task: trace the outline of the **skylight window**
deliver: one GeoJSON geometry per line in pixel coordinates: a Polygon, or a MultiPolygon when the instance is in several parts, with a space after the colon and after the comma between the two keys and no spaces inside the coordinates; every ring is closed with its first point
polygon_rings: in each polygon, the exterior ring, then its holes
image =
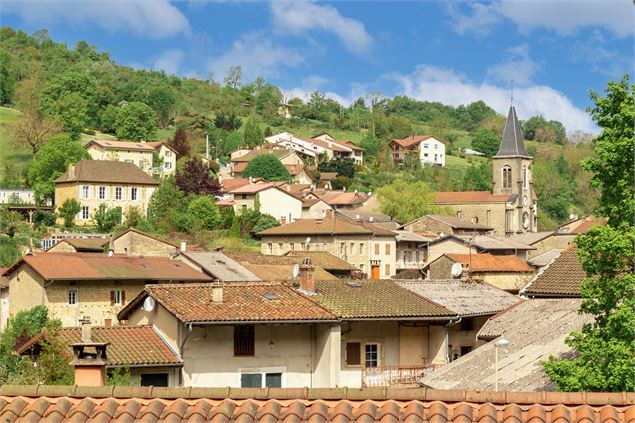
{"type": "Polygon", "coordinates": [[[361,284],[358,282],[350,281],[346,283],[348,284],[347,285],[352,288],[361,288],[361,284]]]}
{"type": "Polygon", "coordinates": [[[275,295],[273,294],[265,294],[261,297],[266,300],[268,301],[272,301],[280,299],[275,295]]]}

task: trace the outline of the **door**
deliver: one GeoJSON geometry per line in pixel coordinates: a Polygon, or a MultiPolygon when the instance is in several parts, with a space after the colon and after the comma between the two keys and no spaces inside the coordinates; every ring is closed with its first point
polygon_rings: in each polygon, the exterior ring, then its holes
{"type": "Polygon", "coordinates": [[[372,265],[374,266],[371,266],[371,279],[375,280],[379,280],[380,278],[380,267],[376,265],[372,265]]]}
{"type": "Polygon", "coordinates": [[[424,365],[427,357],[427,350],[426,346],[427,334],[427,327],[400,326],[399,331],[399,366],[419,366],[424,365]]]}

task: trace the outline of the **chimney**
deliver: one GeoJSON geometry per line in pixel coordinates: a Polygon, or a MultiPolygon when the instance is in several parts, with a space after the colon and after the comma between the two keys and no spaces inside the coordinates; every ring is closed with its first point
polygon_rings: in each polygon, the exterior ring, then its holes
{"type": "Polygon", "coordinates": [[[215,282],[213,283],[212,284],[212,299],[213,303],[218,304],[222,303],[223,301],[223,287],[221,282],[215,282]]]}
{"type": "Polygon", "coordinates": [[[69,164],[68,171],[70,179],[71,178],[75,178],[75,168],[76,168],[75,164],[69,164]]]}
{"type": "Polygon", "coordinates": [[[185,252],[187,248],[187,242],[183,240],[182,242],[181,240],[180,246],[180,250],[181,252],[185,252]]]}
{"type": "Polygon", "coordinates": [[[300,288],[307,293],[315,293],[315,287],[314,274],[315,266],[313,266],[310,258],[305,258],[300,266],[299,279],[300,277],[300,288]]]}
{"type": "Polygon", "coordinates": [[[325,212],[326,218],[333,218],[333,209],[327,209],[325,212]]]}
{"type": "Polygon", "coordinates": [[[74,367],[74,374],[75,384],[81,386],[105,386],[105,380],[106,376],[105,367],[108,362],[106,351],[108,343],[100,342],[92,342],[91,327],[89,323],[82,323],[81,342],[72,344],[73,352],[73,360],[70,364],[74,367]]]}

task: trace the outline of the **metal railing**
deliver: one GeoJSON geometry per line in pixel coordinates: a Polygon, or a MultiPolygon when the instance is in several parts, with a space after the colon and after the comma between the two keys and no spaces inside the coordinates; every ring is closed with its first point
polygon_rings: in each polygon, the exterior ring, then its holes
{"type": "Polygon", "coordinates": [[[367,367],[362,369],[362,387],[378,387],[400,385],[416,384],[419,379],[433,372],[437,366],[429,364],[421,366],[389,366],[367,367]]]}

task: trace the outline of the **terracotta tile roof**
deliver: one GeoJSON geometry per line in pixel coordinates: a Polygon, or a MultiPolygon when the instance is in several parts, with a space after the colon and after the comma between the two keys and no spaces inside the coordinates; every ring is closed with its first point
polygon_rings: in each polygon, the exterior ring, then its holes
{"type": "Polygon", "coordinates": [[[305,252],[297,251],[289,251],[284,256],[291,257],[299,263],[305,258],[310,258],[313,264],[323,268],[328,271],[353,271],[358,270],[356,267],[330,253],[325,251],[309,251],[305,252]]]}
{"type": "MultiPolygon", "coordinates": [[[[244,267],[264,281],[293,281],[293,272],[294,264],[263,264],[241,263],[244,267]]],[[[337,278],[319,266],[315,266],[314,277],[325,280],[336,280],[337,278]]]]}
{"type": "Polygon", "coordinates": [[[506,309],[519,301],[519,297],[484,282],[479,282],[452,279],[448,280],[430,280],[412,281],[408,280],[398,281],[399,285],[450,309],[462,316],[492,315],[506,309]]]}
{"type": "Polygon", "coordinates": [[[251,183],[240,187],[229,192],[234,195],[239,194],[254,194],[264,190],[276,186],[272,183],[268,182],[259,182],[255,183],[251,183]]]}
{"type": "Polygon", "coordinates": [[[393,222],[397,221],[390,216],[382,213],[376,212],[371,212],[353,209],[354,210],[338,209],[335,213],[340,216],[347,218],[353,221],[363,221],[372,223],[393,222]]]}
{"type": "Polygon", "coordinates": [[[453,261],[468,267],[471,272],[533,272],[534,270],[526,261],[515,255],[493,255],[488,253],[470,254],[456,254],[446,253],[445,255],[453,261]]]}
{"type": "Polygon", "coordinates": [[[320,180],[329,181],[337,177],[337,172],[320,172],[320,180]]]}
{"type": "Polygon", "coordinates": [[[332,321],[337,318],[330,312],[290,286],[279,282],[236,282],[222,285],[223,298],[221,303],[212,302],[212,290],[216,288],[214,284],[170,284],[150,285],[119,313],[119,319],[125,319],[128,313],[136,308],[149,295],[184,323],[197,322],[264,322],[287,321],[332,321]]]}
{"type": "Polygon", "coordinates": [[[279,159],[280,160],[284,158],[293,153],[293,150],[277,148],[273,148],[273,146],[267,146],[252,150],[248,153],[238,158],[232,159],[233,162],[248,162],[260,155],[266,154],[270,154],[279,159]]]}
{"type": "Polygon", "coordinates": [[[242,173],[246,168],[248,164],[248,162],[239,162],[235,164],[234,164],[232,168],[233,173],[242,173]]]}
{"type": "Polygon", "coordinates": [[[110,257],[106,254],[72,253],[36,253],[24,256],[13,264],[8,271],[8,273],[19,267],[23,263],[31,267],[45,280],[139,280],[154,281],[210,281],[210,277],[179,261],[160,257],[145,257],[118,255],[110,257]]]}
{"type": "Polygon", "coordinates": [[[174,247],[179,249],[180,245],[173,241],[167,240],[162,238],[140,230],[134,227],[130,227],[123,232],[119,234],[113,238],[113,242],[123,236],[129,233],[135,233],[141,236],[149,238],[166,244],[174,247]]]}
{"type": "Polygon", "coordinates": [[[198,421],[221,422],[332,422],[430,422],[434,423],[463,422],[548,423],[622,423],[631,422],[635,417],[635,395],[631,393],[487,392],[397,388],[373,388],[361,389],[339,388],[201,388],[188,387],[176,388],[110,386],[100,387],[31,385],[23,386],[2,385],[0,389],[0,415],[4,421],[89,421],[112,422],[117,421],[164,422],[198,421]]]}
{"type": "Polygon", "coordinates": [[[306,165],[301,164],[303,165],[284,165],[284,166],[287,170],[291,176],[295,176],[299,174],[304,170],[306,169],[306,165]]]}
{"type": "Polygon", "coordinates": [[[169,142],[163,141],[158,141],[154,142],[147,142],[145,143],[151,146],[157,151],[158,151],[161,146],[164,146],[173,151],[174,153],[178,155],[178,153],[175,149],[175,148],[171,146],[169,142]]]}
{"type": "Polygon", "coordinates": [[[391,142],[398,144],[403,147],[408,148],[419,144],[426,139],[433,138],[433,135],[411,135],[413,136],[406,137],[402,139],[392,139],[391,142]]]}
{"type": "Polygon", "coordinates": [[[508,195],[494,195],[488,191],[466,191],[462,192],[436,192],[436,199],[435,203],[440,204],[469,203],[502,203],[511,201],[514,196],[508,195]]]}
{"type": "Polygon", "coordinates": [[[104,238],[68,238],[62,240],[56,244],[54,246],[64,242],[72,246],[79,252],[85,251],[102,252],[104,251],[104,247],[109,243],[109,240],[104,238]]]}
{"type": "MultiPolygon", "coordinates": [[[[107,350],[108,362],[107,367],[119,367],[123,366],[134,367],[153,365],[176,365],[180,366],[184,363],[168,346],[150,325],[143,326],[131,326],[93,327],[91,331],[92,341],[97,342],[105,342],[109,343],[107,350]]],[[[68,347],[68,355],[72,358],[72,351],[71,344],[81,342],[81,327],[60,328],[60,338],[68,347]]],[[[17,355],[27,353],[47,334],[41,334],[34,337],[16,350],[17,355]]]]}
{"type": "Polygon", "coordinates": [[[250,182],[248,178],[228,178],[220,181],[222,187],[224,192],[229,192],[233,190],[249,184],[250,184],[250,182]]]}
{"type": "Polygon", "coordinates": [[[126,141],[106,140],[93,140],[85,145],[85,149],[92,144],[96,144],[106,149],[121,150],[153,151],[155,150],[155,146],[151,143],[139,141],[139,142],[126,141]]]}
{"type": "Polygon", "coordinates": [[[54,183],[83,182],[109,183],[120,184],[151,185],[159,185],[160,183],[134,164],[125,162],[92,160],[82,160],[74,165],[70,165],[66,172],[56,179],[54,183]],[[73,174],[71,174],[71,166],[74,166],[73,174]]]}
{"type": "Polygon", "coordinates": [[[325,149],[331,150],[337,152],[350,152],[350,148],[341,145],[335,141],[326,141],[318,139],[313,138],[295,137],[304,141],[321,147],[325,149]]]}
{"type": "Polygon", "coordinates": [[[333,206],[360,205],[367,201],[369,197],[366,193],[345,192],[337,191],[326,191],[322,193],[315,191],[316,195],[330,205],[333,206]]]}
{"type": "Polygon", "coordinates": [[[577,249],[575,245],[565,250],[548,265],[539,272],[520,293],[532,297],[581,297],[581,282],[586,278],[586,274],[577,256],[577,249]]]}
{"type": "Polygon", "coordinates": [[[455,312],[448,309],[414,293],[400,286],[396,282],[389,280],[338,280],[337,282],[321,281],[316,282],[316,295],[311,297],[343,319],[367,319],[418,318],[422,320],[433,319],[446,320],[456,316],[455,312]]]}
{"type": "Polygon", "coordinates": [[[262,231],[257,234],[261,235],[288,235],[335,234],[354,234],[371,235],[373,231],[343,219],[326,218],[322,220],[314,219],[303,219],[297,220],[291,223],[279,226],[262,231]]]}
{"type": "MultiPolygon", "coordinates": [[[[354,266],[325,251],[290,251],[283,255],[279,256],[273,255],[265,255],[258,253],[238,253],[228,252],[224,254],[245,266],[249,264],[254,265],[263,265],[292,266],[295,264],[301,264],[304,258],[311,258],[313,263],[316,267],[316,272],[325,271],[322,275],[327,275],[327,279],[331,279],[334,276],[326,272],[334,271],[357,270],[354,266]]],[[[285,273],[282,279],[286,279],[292,273],[285,273]]],[[[319,279],[317,272],[315,277],[319,279]]]]}
{"type": "Polygon", "coordinates": [[[434,240],[437,236],[427,237],[423,236],[417,233],[412,232],[404,230],[396,230],[392,231],[396,234],[396,242],[407,242],[426,243],[434,240]]]}
{"type": "Polygon", "coordinates": [[[592,227],[606,224],[606,219],[601,217],[587,216],[566,223],[559,228],[556,232],[558,234],[575,234],[575,235],[587,233],[592,227]]]}

